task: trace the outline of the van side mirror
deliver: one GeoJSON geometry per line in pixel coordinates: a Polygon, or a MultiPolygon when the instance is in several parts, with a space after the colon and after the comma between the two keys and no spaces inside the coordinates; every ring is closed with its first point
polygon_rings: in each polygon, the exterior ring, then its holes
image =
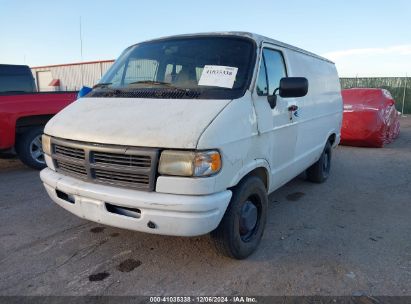
{"type": "Polygon", "coordinates": [[[280,82],[279,91],[279,95],[284,98],[301,97],[305,96],[307,94],[308,90],[308,81],[306,78],[302,77],[287,77],[285,78],[281,78],[280,82]]]}
{"type": "Polygon", "coordinates": [[[274,95],[267,95],[267,100],[269,104],[271,109],[274,109],[276,105],[277,98],[276,91],[277,93],[277,89],[276,89],[273,94],[274,95]]]}
{"type": "Polygon", "coordinates": [[[303,77],[286,77],[280,79],[280,87],[275,89],[272,95],[268,95],[267,98],[269,104],[272,110],[276,106],[277,96],[277,91],[281,97],[285,98],[298,97],[302,97],[306,95],[308,91],[308,80],[303,77]]]}

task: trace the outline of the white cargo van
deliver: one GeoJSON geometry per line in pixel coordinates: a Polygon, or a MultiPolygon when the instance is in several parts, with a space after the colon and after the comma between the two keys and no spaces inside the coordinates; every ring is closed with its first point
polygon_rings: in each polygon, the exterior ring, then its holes
{"type": "Polygon", "coordinates": [[[210,232],[219,249],[227,255],[239,259],[247,257],[257,248],[263,233],[267,215],[267,195],[305,170],[309,181],[324,182],[330,173],[332,148],[339,144],[342,113],[342,103],[339,80],[334,64],[326,59],[292,46],[256,34],[233,32],[174,36],[140,43],[127,48],[91,92],[59,113],[46,125],[43,137],[43,147],[48,167],[41,172],[41,178],[50,197],[62,207],[80,217],[104,224],[131,230],[167,235],[186,236],[202,235],[210,232]]]}

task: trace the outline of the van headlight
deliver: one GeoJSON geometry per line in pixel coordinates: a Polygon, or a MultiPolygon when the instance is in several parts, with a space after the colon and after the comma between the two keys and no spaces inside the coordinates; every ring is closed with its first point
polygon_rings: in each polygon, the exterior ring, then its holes
{"type": "Polygon", "coordinates": [[[192,152],[193,151],[182,151],[166,150],[161,153],[159,164],[159,173],[164,175],[183,176],[201,177],[214,175],[220,171],[222,163],[220,154],[217,150],[192,152]]]}
{"type": "Polygon", "coordinates": [[[44,154],[48,155],[49,157],[51,154],[51,137],[45,134],[43,134],[42,137],[42,147],[44,154]]]}

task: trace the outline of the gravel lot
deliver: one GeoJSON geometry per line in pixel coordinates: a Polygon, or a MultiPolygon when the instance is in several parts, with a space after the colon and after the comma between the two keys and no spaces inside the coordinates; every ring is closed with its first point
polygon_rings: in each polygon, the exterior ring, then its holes
{"type": "Polygon", "coordinates": [[[400,137],[396,142],[382,149],[340,147],[335,151],[331,176],[325,184],[318,185],[305,182],[303,174],[270,195],[269,216],[265,234],[258,251],[247,260],[238,261],[219,256],[214,251],[208,236],[189,238],[166,237],[139,233],[103,226],[80,219],[60,208],[49,199],[41,183],[37,172],[27,168],[16,159],[0,159],[0,295],[316,295],[411,295],[411,117],[401,119],[402,129],[400,137]]]}

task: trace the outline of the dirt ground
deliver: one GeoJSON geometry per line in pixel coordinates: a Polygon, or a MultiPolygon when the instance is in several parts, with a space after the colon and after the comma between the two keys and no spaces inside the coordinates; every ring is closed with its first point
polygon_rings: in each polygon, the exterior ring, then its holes
{"type": "Polygon", "coordinates": [[[0,295],[375,295],[411,295],[411,117],[401,119],[402,130],[399,140],[383,149],[338,147],[334,154],[331,176],[326,183],[319,185],[305,182],[303,174],[270,195],[269,215],[265,234],[258,251],[246,260],[238,261],[219,256],[215,252],[208,236],[189,238],[157,236],[107,227],[80,219],[62,209],[49,199],[40,181],[38,172],[27,168],[15,159],[1,159],[0,165],[0,295]]]}

